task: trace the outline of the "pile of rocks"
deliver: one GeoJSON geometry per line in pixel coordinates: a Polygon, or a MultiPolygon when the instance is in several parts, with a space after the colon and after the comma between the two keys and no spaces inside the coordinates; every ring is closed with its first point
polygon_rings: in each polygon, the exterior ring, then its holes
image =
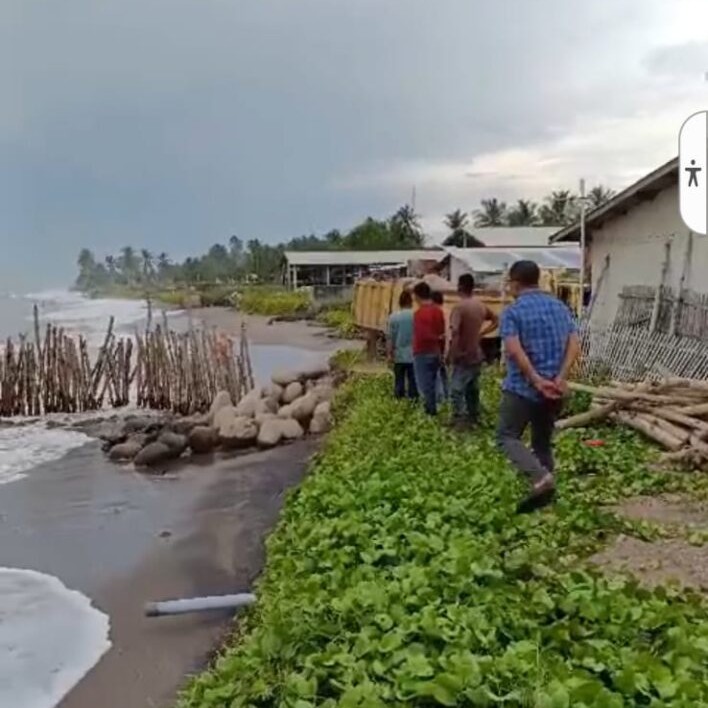
{"type": "Polygon", "coordinates": [[[134,462],[136,467],[151,467],[179,458],[185,453],[200,455],[211,453],[217,450],[236,450],[254,447],[266,449],[301,438],[307,434],[319,434],[327,432],[332,424],[330,405],[335,390],[327,365],[294,371],[285,371],[274,374],[270,385],[254,388],[234,406],[227,391],[217,393],[208,413],[181,418],[164,418],[142,417],[128,418],[121,424],[112,424],[96,433],[103,441],[109,458],[117,462],[134,462]]]}

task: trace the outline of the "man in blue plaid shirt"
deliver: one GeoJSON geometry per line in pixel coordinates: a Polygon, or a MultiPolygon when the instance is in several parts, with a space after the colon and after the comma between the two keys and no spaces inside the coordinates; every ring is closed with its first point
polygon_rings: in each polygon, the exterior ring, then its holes
{"type": "Polygon", "coordinates": [[[551,502],[555,494],[554,465],[552,450],[552,435],[567,387],[566,379],[579,352],[579,344],[573,317],[567,306],[550,294],[539,289],[540,270],[534,261],[517,261],[509,271],[510,287],[517,300],[502,313],[500,330],[506,356],[506,370],[497,436],[499,447],[519,470],[529,478],[531,485],[530,493],[517,510],[522,513],[539,508],[551,502]],[[521,441],[522,435],[529,424],[531,428],[531,450],[521,441]]]}

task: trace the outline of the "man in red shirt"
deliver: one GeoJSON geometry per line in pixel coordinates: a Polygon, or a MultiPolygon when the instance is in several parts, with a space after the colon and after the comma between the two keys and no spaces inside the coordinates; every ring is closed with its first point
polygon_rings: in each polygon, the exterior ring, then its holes
{"type": "Polygon", "coordinates": [[[425,411],[434,417],[437,413],[436,383],[442,363],[445,341],[445,319],[442,309],[433,303],[430,286],[424,282],[420,282],[415,285],[413,292],[418,308],[414,314],[413,329],[413,344],[414,366],[416,381],[419,391],[423,398],[425,411]]]}

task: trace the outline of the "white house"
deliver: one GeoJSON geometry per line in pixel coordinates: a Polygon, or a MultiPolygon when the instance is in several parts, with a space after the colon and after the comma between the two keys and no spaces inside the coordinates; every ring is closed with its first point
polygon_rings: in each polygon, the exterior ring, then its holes
{"type": "MultiPolygon", "coordinates": [[[[708,237],[692,233],[682,221],[679,211],[678,159],[673,159],[631,185],[603,205],[589,213],[586,220],[587,257],[590,264],[593,299],[591,324],[603,326],[611,324],[619,313],[624,312],[622,305],[644,288],[648,301],[652,299],[650,290],[662,286],[667,289],[665,320],[670,318],[671,303],[680,301],[678,293],[691,293],[692,302],[708,302],[708,298],[701,298],[699,294],[708,294],[708,237]]],[[[575,224],[559,231],[551,238],[554,244],[580,241],[580,225],[575,224]]],[[[647,306],[642,314],[640,310],[633,324],[639,324],[641,319],[647,320],[647,306]]],[[[692,322],[693,336],[702,336],[692,322]]],[[[705,330],[708,335],[708,319],[705,330]]]]}

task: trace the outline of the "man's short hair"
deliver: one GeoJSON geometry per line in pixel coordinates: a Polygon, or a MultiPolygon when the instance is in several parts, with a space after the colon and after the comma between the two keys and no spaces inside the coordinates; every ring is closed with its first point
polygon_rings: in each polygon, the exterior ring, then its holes
{"type": "Polygon", "coordinates": [[[399,307],[404,308],[409,308],[412,306],[413,302],[412,296],[410,292],[406,290],[401,292],[399,299],[399,307]]]}
{"type": "Polygon", "coordinates": [[[426,282],[422,281],[417,283],[413,288],[413,292],[415,296],[422,300],[431,300],[431,288],[426,282]]]}
{"type": "Polygon", "coordinates": [[[442,305],[444,304],[444,296],[442,292],[435,290],[431,291],[431,299],[435,304],[442,305]]]}
{"type": "Polygon", "coordinates": [[[540,278],[540,271],[539,267],[534,261],[528,260],[520,260],[513,264],[509,272],[509,276],[510,280],[514,281],[525,287],[534,287],[538,286],[540,278]]]}
{"type": "Polygon", "coordinates": [[[473,293],[475,287],[475,283],[474,276],[469,273],[465,273],[459,276],[458,283],[458,290],[463,293],[469,295],[473,293]]]}

